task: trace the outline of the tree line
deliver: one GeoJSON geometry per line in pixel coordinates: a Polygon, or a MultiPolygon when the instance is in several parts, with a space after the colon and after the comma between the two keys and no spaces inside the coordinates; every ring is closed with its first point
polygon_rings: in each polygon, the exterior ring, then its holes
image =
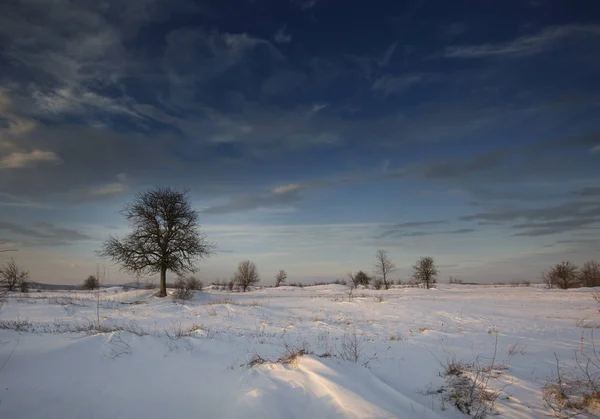
{"type": "MultiPolygon", "coordinates": [[[[199,230],[197,211],[192,208],[187,192],[166,188],[156,188],[137,195],[132,202],[124,207],[121,212],[129,223],[132,231],[122,239],[111,236],[104,242],[98,255],[110,259],[123,269],[137,276],[159,274],[160,282],[158,295],[164,298],[167,294],[166,271],[174,272],[178,276],[177,288],[191,290],[202,288],[196,279],[187,275],[196,272],[195,262],[208,257],[214,252],[215,246],[199,230]]],[[[569,260],[558,264],[543,273],[542,279],[548,287],[566,289],[578,286],[600,286],[600,265],[594,261],[588,261],[580,269],[569,260]]],[[[372,277],[363,271],[348,274],[350,286],[369,286],[376,289],[389,289],[393,283],[391,276],[397,269],[385,250],[381,249],[376,251],[372,277]]],[[[0,288],[10,291],[17,289],[26,292],[29,286],[29,273],[18,268],[13,258],[0,271],[0,288]]],[[[413,266],[412,281],[429,289],[436,284],[439,271],[432,257],[428,256],[419,259],[413,266]]],[[[260,282],[260,277],[256,265],[248,259],[240,262],[234,275],[228,284],[230,290],[235,286],[244,291],[260,282]]],[[[96,289],[100,285],[97,277],[92,275],[83,282],[84,289],[96,289]]],[[[281,269],[275,276],[275,287],[287,283],[287,273],[281,269]]]]}

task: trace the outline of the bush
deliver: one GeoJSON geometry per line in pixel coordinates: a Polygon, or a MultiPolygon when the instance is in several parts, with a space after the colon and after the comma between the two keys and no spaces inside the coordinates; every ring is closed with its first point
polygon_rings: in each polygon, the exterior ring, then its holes
{"type": "Polygon", "coordinates": [[[94,275],[90,275],[84,282],[83,285],[83,289],[87,290],[91,290],[98,289],[100,284],[99,285],[99,280],[94,275]]]}
{"type": "Polygon", "coordinates": [[[547,407],[553,412],[554,416],[562,418],[579,417],[595,417],[594,413],[600,405],[600,355],[597,353],[592,330],[591,339],[592,350],[581,349],[575,353],[576,368],[568,370],[561,368],[559,360],[556,356],[556,376],[545,384],[543,391],[543,399],[547,407]]]}
{"type": "Polygon", "coordinates": [[[29,292],[30,284],[31,286],[30,282],[26,281],[21,281],[20,286],[19,284],[20,292],[25,293],[29,292]]]}
{"type": "Polygon", "coordinates": [[[568,289],[577,287],[581,285],[579,272],[577,266],[573,263],[569,261],[563,261],[542,274],[542,279],[548,288],[552,288],[556,287],[562,289],[568,289]]]}
{"type": "Polygon", "coordinates": [[[5,263],[4,268],[0,272],[0,286],[8,291],[12,291],[21,287],[22,283],[27,282],[29,277],[29,273],[20,269],[12,257],[10,260],[5,263]]]}
{"type": "Polygon", "coordinates": [[[365,272],[361,270],[355,274],[350,273],[348,274],[352,284],[353,288],[357,288],[360,285],[367,287],[368,287],[371,280],[371,279],[365,272]]]}
{"type": "Polygon", "coordinates": [[[191,276],[186,279],[186,284],[188,289],[192,290],[201,291],[203,290],[203,282],[195,277],[191,276]]]}
{"type": "Polygon", "coordinates": [[[600,263],[593,260],[585,262],[580,271],[580,281],[583,286],[588,287],[593,287],[600,286],[600,263]]]}
{"type": "Polygon", "coordinates": [[[372,282],[372,288],[376,290],[381,290],[384,285],[383,279],[377,278],[372,282]]]}
{"type": "Polygon", "coordinates": [[[193,277],[186,278],[182,277],[178,277],[174,285],[175,290],[173,293],[173,298],[176,300],[188,300],[192,299],[195,294],[195,290],[202,289],[202,282],[193,277]]]}

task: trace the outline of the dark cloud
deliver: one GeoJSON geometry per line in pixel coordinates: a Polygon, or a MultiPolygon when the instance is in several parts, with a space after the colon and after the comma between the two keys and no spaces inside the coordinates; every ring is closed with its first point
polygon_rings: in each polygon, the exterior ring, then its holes
{"type": "Polygon", "coordinates": [[[448,235],[456,235],[467,234],[472,233],[478,230],[471,228],[462,228],[458,229],[446,231],[407,231],[404,229],[394,229],[387,231],[376,237],[377,239],[386,238],[418,237],[425,236],[448,235]]]}
{"type": "Polygon", "coordinates": [[[596,196],[600,195],[600,187],[587,187],[576,191],[575,195],[586,196],[596,196]]]}
{"type": "Polygon", "coordinates": [[[600,223],[600,207],[598,207],[596,211],[597,217],[589,217],[574,218],[566,220],[552,221],[541,223],[525,223],[512,226],[512,228],[516,229],[525,230],[514,234],[516,236],[523,236],[536,237],[570,232],[584,227],[588,228],[593,228],[594,225],[600,223]]]}
{"type": "Polygon", "coordinates": [[[36,228],[26,227],[10,222],[0,221],[0,230],[4,230],[13,235],[10,240],[14,243],[24,246],[45,246],[66,245],[81,241],[89,240],[92,238],[88,235],[72,229],[59,227],[47,222],[37,222],[32,225],[36,228]]]}

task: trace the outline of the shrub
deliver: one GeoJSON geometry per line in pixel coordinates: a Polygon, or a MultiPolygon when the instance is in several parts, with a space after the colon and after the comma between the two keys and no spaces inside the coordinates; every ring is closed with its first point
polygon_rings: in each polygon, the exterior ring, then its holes
{"type": "Polygon", "coordinates": [[[368,287],[371,280],[371,279],[365,272],[361,270],[355,274],[349,273],[348,275],[350,279],[352,284],[350,285],[354,288],[356,288],[360,285],[367,287],[368,287]]]}
{"type": "Polygon", "coordinates": [[[594,260],[590,261],[586,261],[582,267],[580,271],[580,281],[583,286],[588,287],[593,287],[600,286],[600,263],[594,260]]]}
{"type": "Polygon", "coordinates": [[[0,286],[4,288],[8,291],[12,291],[15,289],[20,288],[22,283],[27,281],[29,277],[29,273],[20,269],[12,257],[10,260],[5,263],[4,267],[0,271],[0,286]]]}
{"type": "Polygon", "coordinates": [[[99,288],[99,280],[94,275],[90,275],[83,283],[83,289],[88,290],[93,290],[99,288]]]}
{"type": "Polygon", "coordinates": [[[178,277],[174,285],[175,290],[173,293],[173,298],[176,300],[190,300],[194,295],[195,288],[190,288],[190,284],[189,280],[183,277],[178,277]]]}
{"type": "Polygon", "coordinates": [[[29,292],[30,284],[31,286],[30,282],[26,281],[21,281],[20,286],[19,284],[20,292],[25,293],[29,292]]]}
{"type": "Polygon", "coordinates": [[[568,289],[580,286],[580,278],[577,266],[573,263],[569,261],[563,261],[542,274],[542,277],[544,282],[548,288],[556,287],[562,289],[568,289]]]}
{"type": "Polygon", "coordinates": [[[372,288],[376,290],[381,290],[384,285],[383,279],[377,278],[372,281],[372,288]]]}
{"type": "Polygon", "coordinates": [[[195,277],[191,276],[185,279],[187,288],[191,290],[202,291],[203,289],[203,282],[195,277]]]}

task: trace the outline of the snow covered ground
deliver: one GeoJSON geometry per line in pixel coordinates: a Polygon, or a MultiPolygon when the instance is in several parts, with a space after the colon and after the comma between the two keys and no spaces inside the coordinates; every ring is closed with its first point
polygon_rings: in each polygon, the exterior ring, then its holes
{"type": "Polygon", "coordinates": [[[556,356],[567,365],[573,361],[575,351],[591,344],[591,325],[600,324],[600,317],[591,289],[565,291],[530,288],[442,285],[436,290],[407,288],[384,291],[356,290],[352,299],[344,285],[330,285],[301,288],[287,287],[262,289],[242,294],[211,290],[197,293],[193,300],[181,303],[155,297],[147,290],[124,291],[118,287],[101,290],[99,314],[102,333],[89,330],[97,327],[96,294],[89,292],[38,292],[11,295],[0,311],[0,324],[20,330],[0,329],[0,417],[5,418],[239,418],[447,418],[464,417],[447,399],[446,380],[442,373],[449,359],[492,363],[502,372],[488,383],[501,391],[495,408],[502,418],[547,417],[541,391],[547,380],[555,374],[556,356]],[[274,362],[299,349],[309,353],[290,363],[274,362]]]}

